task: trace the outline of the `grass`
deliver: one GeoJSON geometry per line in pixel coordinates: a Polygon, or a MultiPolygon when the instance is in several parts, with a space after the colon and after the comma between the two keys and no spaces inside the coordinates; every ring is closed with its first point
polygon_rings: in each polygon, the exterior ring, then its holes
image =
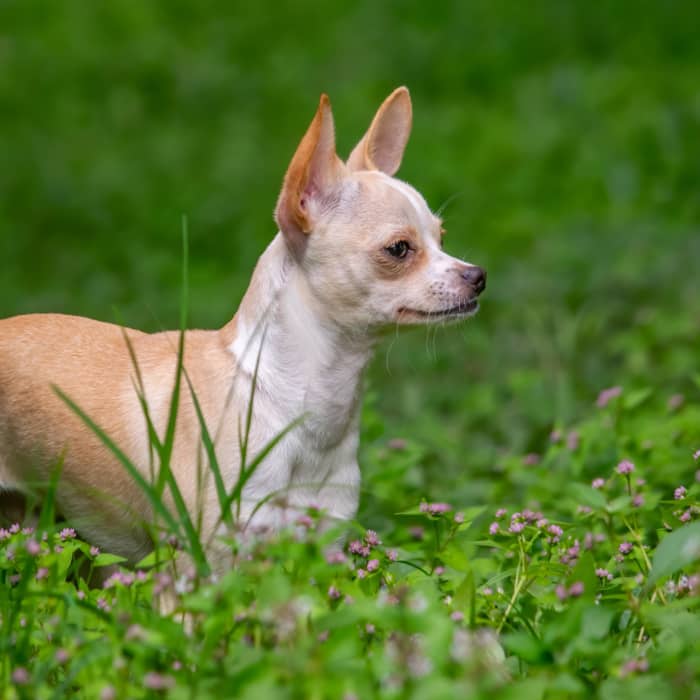
{"type": "MultiPolygon", "coordinates": [[[[190,228],[189,313],[193,326],[220,326],[233,314],[259,252],[275,233],[270,215],[286,164],[323,90],[332,96],[341,151],[348,154],[383,97],[399,83],[412,88],[416,123],[400,175],[420,189],[436,210],[446,201],[447,250],[486,267],[490,277],[480,314],[465,326],[386,339],[369,374],[362,426],[363,492],[355,535],[361,551],[325,561],[331,537],[315,533],[316,513],[277,541],[241,554],[231,574],[216,582],[200,577],[169,582],[151,561],[102,590],[87,590],[77,568],[112,561],[75,538],[51,530],[3,535],[0,557],[0,683],[9,697],[212,696],[317,697],[693,697],[697,684],[697,492],[695,451],[700,448],[700,283],[697,275],[700,141],[698,12],[691,4],[542,2],[528,7],[502,2],[369,4],[261,3],[245,9],[171,3],[90,5],[70,1],[52,6],[32,0],[0,6],[0,120],[4,166],[0,172],[0,315],[57,310],[113,320],[150,330],[179,326],[181,305],[179,230],[183,211],[190,228]],[[192,635],[153,609],[154,589],[176,584],[182,607],[201,615],[192,635]],[[602,389],[623,387],[603,408],[594,405],[602,389]],[[421,512],[420,503],[449,503],[447,512],[421,512]],[[615,470],[624,459],[635,464],[629,479],[615,470]],[[526,510],[543,513],[547,526],[522,516],[526,510]],[[384,544],[368,545],[365,527],[384,544]]],[[[173,547],[165,541],[158,557],[167,560],[173,547]]]]}

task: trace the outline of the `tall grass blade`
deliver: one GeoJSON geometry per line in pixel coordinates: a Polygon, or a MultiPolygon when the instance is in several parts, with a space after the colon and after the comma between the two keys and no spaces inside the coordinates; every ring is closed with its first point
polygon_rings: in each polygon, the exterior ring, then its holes
{"type": "Polygon", "coordinates": [[[55,385],[51,387],[57,395],[85,424],[100,440],[127,471],[148,500],[155,513],[161,516],[175,534],[179,536],[180,530],[177,522],[159,497],[152,485],[148,483],[136,467],[115,443],[83,410],[55,385]]]}
{"type": "Polygon", "coordinates": [[[201,431],[201,439],[208,457],[210,470],[212,471],[218,500],[221,511],[221,516],[223,520],[229,527],[233,527],[233,519],[229,508],[226,508],[227,496],[226,487],[221,472],[215,450],[213,441],[206,424],[200,404],[188,375],[185,372],[185,377],[187,382],[201,431]]]}

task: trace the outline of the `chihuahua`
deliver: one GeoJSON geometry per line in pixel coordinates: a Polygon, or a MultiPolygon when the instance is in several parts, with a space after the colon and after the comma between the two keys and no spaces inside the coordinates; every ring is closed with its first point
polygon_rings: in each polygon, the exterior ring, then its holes
{"type": "MultiPolygon", "coordinates": [[[[189,511],[209,543],[222,533],[220,497],[204,446],[199,411],[209,431],[224,486],[229,493],[244,481],[237,514],[239,526],[273,530],[294,522],[311,505],[321,508],[330,519],[354,518],[358,504],[360,473],[356,460],[363,373],[382,330],[399,325],[433,324],[463,319],[476,313],[487,275],[481,268],[452,257],[442,250],[443,225],[414,188],[395,178],[411,128],[412,110],[408,89],[400,87],[386,99],[346,163],[337,156],[330,100],[325,95],[287,170],[274,215],[279,231],[259,260],[237,313],[223,328],[214,331],[190,330],[184,336],[183,372],[187,382],[180,393],[170,468],[189,511]],[[244,425],[249,425],[244,451],[253,458],[283,434],[257,466],[240,481],[244,425]]],[[[147,524],[152,518],[151,505],[138,484],[95,432],[57,395],[56,387],[98,425],[150,482],[154,478],[153,451],[144,406],[161,441],[166,433],[178,363],[178,332],[147,333],[84,318],[55,314],[32,314],[0,320],[0,508],[6,515],[21,494],[41,497],[58,463],[61,469],[55,493],[56,508],[88,541],[135,563],[154,548],[147,524]]],[[[166,488],[163,499],[172,506],[172,496],[166,488]]]]}

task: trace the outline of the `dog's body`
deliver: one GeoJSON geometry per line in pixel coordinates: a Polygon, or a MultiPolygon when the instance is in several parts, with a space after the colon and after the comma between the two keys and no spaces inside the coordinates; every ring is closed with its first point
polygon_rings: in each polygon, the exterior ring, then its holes
{"type": "MultiPolygon", "coordinates": [[[[414,189],[392,177],[398,167],[410,129],[411,109],[407,90],[400,88],[387,99],[346,164],[336,156],[332,115],[326,96],[290,164],[275,214],[281,230],[259,260],[250,285],[234,319],[218,331],[187,331],[183,366],[201,406],[228,492],[234,487],[240,471],[240,441],[260,353],[247,454],[253,456],[295,420],[302,419],[263,460],[243,490],[241,522],[273,528],[293,521],[305,506],[318,505],[334,518],[349,519],[356,513],[360,476],[356,460],[362,375],[380,331],[399,323],[415,324],[463,318],[474,313],[486,279],[482,270],[444,254],[440,248],[441,224],[414,189]]],[[[150,505],[131,477],[101,442],[52,390],[56,385],[102,428],[149,480],[154,472],[146,422],[137,391],[140,381],[157,433],[165,434],[177,364],[178,333],[149,334],[77,317],[39,314],[0,320],[0,510],[4,492],[26,492],[46,484],[59,457],[64,462],[56,496],[58,509],[89,541],[136,562],[153,547],[143,523],[151,517],[150,505]]],[[[187,384],[181,393],[171,468],[191,514],[200,520],[204,538],[210,540],[220,521],[219,503],[202,445],[200,424],[187,384]]]]}

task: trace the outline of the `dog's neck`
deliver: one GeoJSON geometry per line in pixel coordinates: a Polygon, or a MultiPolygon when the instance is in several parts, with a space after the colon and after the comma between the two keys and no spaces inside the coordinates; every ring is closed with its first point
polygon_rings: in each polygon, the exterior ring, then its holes
{"type": "Polygon", "coordinates": [[[357,426],[363,371],[370,357],[374,341],[368,333],[351,334],[332,320],[312,293],[301,268],[292,255],[281,232],[275,238],[259,260],[249,287],[235,317],[224,330],[230,340],[229,348],[235,357],[237,366],[236,381],[244,391],[250,387],[260,351],[256,390],[272,401],[288,423],[303,416],[302,428],[307,438],[320,450],[332,448],[357,426]]]}

